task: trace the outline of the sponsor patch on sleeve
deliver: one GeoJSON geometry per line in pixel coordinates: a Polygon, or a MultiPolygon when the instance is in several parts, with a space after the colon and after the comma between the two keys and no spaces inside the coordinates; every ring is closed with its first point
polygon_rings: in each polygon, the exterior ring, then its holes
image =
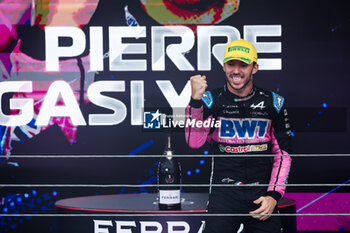
{"type": "Polygon", "coordinates": [[[204,103],[208,108],[209,110],[213,104],[214,101],[212,95],[210,91],[206,91],[203,95],[202,98],[201,98],[204,103]]]}
{"type": "Polygon", "coordinates": [[[280,113],[281,108],[282,109],[284,102],[284,98],[281,96],[273,92],[272,91],[273,99],[273,105],[275,108],[278,114],[279,113],[280,113]]]}

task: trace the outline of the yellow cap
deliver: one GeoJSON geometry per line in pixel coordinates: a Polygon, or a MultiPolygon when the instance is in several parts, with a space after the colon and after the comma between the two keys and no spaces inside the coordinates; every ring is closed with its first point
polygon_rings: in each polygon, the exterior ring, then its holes
{"type": "Polygon", "coordinates": [[[239,60],[248,64],[250,64],[253,62],[257,62],[257,52],[255,46],[253,45],[248,41],[241,39],[240,40],[236,40],[231,42],[226,46],[225,51],[223,64],[231,60],[239,60]]]}

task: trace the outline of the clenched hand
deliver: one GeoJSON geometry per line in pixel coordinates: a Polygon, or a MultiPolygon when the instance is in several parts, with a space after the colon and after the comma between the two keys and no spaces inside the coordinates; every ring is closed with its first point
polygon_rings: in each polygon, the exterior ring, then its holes
{"type": "Polygon", "coordinates": [[[192,91],[192,98],[198,100],[200,100],[204,93],[207,87],[208,87],[206,79],[206,76],[196,75],[193,76],[192,75],[190,79],[192,91]]]}

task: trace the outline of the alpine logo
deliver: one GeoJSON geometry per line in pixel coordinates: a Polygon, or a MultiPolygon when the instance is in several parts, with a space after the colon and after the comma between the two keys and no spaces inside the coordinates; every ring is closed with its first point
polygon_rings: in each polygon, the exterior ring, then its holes
{"type": "Polygon", "coordinates": [[[264,101],[262,101],[256,105],[253,103],[250,107],[253,109],[260,108],[261,110],[267,106],[264,105],[264,101]]]}

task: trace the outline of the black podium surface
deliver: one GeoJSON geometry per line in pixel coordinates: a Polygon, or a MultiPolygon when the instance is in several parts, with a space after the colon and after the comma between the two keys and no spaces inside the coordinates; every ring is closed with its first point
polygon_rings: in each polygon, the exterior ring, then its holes
{"type": "Polygon", "coordinates": [[[207,200],[208,200],[208,194],[198,193],[185,193],[181,194],[181,205],[182,209],[178,211],[158,211],[157,193],[148,193],[146,194],[134,194],[114,195],[92,196],[64,199],[56,202],[55,206],[61,209],[69,210],[82,211],[96,212],[133,213],[165,213],[174,212],[178,213],[195,212],[205,212],[207,200]]]}
{"type": "MultiPolygon", "coordinates": [[[[79,197],[60,200],[55,203],[56,209],[59,214],[68,214],[58,218],[56,230],[57,233],[111,233],[120,232],[124,233],[145,232],[174,232],[201,233],[204,220],[204,216],[197,216],[196,213],[203,214],[206,212],[206,206],[208,198],[208,193],[185,193],[181,194],[182,209],[177,211],[162,211],[158,210],[157,193],[149,193],[145,194],[133,194],[113,195],[93,196],[79,197]],[[174,216],[168,216],[169,213],[175,213],[180,215],[174,216]]],[[[295,213],[295,200],[284,198],[279,201],[279,209],[280,213],[295,213]]],[[[285,232],[296,232],[296,217],[284,217],[282,220],[282,226],[285,232]]]]}

